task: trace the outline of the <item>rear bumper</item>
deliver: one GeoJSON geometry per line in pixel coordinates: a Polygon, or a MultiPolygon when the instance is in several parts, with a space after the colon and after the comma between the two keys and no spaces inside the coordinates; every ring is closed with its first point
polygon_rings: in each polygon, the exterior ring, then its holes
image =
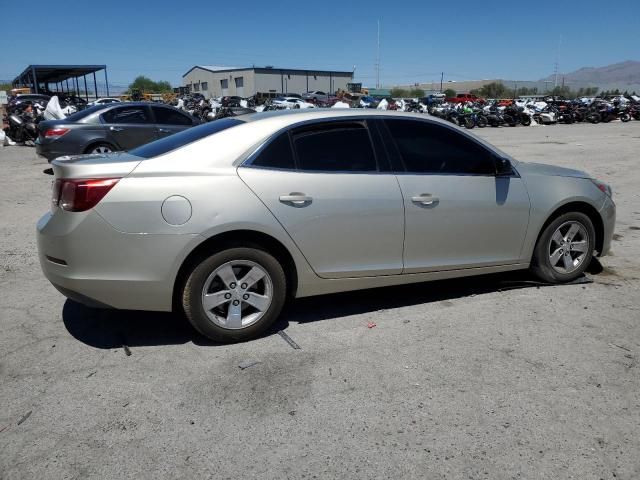
{"type": "Polygon", "coordinates": [[[37,225],[37,241],[40,264],[47,279],[64,295],[88,306],[138,310],[171,311],[173,290],[176,274],[189,249],[201,240],[201,236],[184,234],[153,235],[149,234],[128,234],[117,231],[93,211],[78,213],[60,211],[53,215],[48,213],[41,218],[37,225]]]}
{"type": "Polygon", "coordinates": [[[616,214],[616,205],[610,197],[606,196],[604,204],[599,212],[603,222],[604,231],[602,251],[599,252],[599,256],[604,256],[609,253],[615,228],[616,214]]]}
{"type": "Polygon", "coordinates": [[[39,156],[47,159],[48,162],[50,162],[54,159],[61,156],[65,155],[69,155],[69,152],[61,151],[55,148],[55,143],[48,143],[42,144],[40,138],[35,142],[36,154],[39,156]]]}

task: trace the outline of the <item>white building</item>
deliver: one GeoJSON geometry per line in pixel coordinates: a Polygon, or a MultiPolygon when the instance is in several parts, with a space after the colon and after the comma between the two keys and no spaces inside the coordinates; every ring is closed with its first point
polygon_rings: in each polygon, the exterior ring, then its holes
{"type": "Polygon", "coordinates": [[[248,67],[244,68],[215,66],[195,66],[183,75],[183,86],[188,87],[192,93],[202,93],[206,98],[222,96],[232,96],[249,97],[259,93],[265,94],[292,93],[301,94],[305,92],[318,90],[327,93],[332,94],[339,90],[347,90],[347,84],[352,82],[354,72],[313,70],[287,69],[268,67],[248,67]]]}

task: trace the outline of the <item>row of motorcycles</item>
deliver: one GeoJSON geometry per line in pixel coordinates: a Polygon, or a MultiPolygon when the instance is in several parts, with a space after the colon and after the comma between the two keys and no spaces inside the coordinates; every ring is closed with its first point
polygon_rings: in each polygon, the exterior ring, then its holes
{"type": "MultiPolygon", "coordinates": [[[[28,101],[15,103],[16,104],[9,103],[6,108],[6,113],[3,117],[3,130],[10,143],[13,142],[20,144],[32,144],[38,138],[38,130],[37,126],[39,122],[45,119],[45,112],[50,101],[42,99],[36,99],[28,101]]],[[[69,115],[81,109],[86,108],[86,101],[80,97],[70,96],[59,99],[59,105],[61,110],[65,115],[69,115]]]]}
{"type": "MultiPolygon", "coordinates": [[[[528,126],[532,124],[548,125],[557,123],[570,124],[582,122],[588,122],[593,124],[610,122],[616,119],[626,123],[632,119],[640,120],[640,104],[628,102],[624,104],[620,102],[608,102],[599,99],[587,105],[577,101],[539,102],[523,104],[512,102],[507,105],[500,105],[497,101],[490,104],[473,103],[433,106],[427,110],[430,114],[469,129],[476,127],[482,128],[488,126],[494,127],[507,126],[514,127],[518,125],[528,126]]],[[[421,105],[409,104],[408,111],[423,111],[421,105]]]]}

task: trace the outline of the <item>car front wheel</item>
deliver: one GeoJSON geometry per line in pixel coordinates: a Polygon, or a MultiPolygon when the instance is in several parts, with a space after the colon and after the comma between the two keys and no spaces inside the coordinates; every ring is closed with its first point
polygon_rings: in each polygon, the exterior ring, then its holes
{"type": "Polygon", "coordinates": [[[572,281],[581,276],[590,264],[595,246],[595,230],[592,222],[588,216],[579,212],[570,212],[562,215],[552,221],[544,230],[540,236],[535,248],[531,267],[533,272],[542,280],[551,283],[563,283],[572,281]]]}
{"type": "Polygon", "coordinates": [[[183,291],[182,304],[187,317],[196,330],[212,340],[225,343],[250,339],[264,333],[278,317],[284,305],[286,297],[286,276],[280,263],[270,254],[262,250],[251,248],[231,248],[212,255],[202,260],[192,271],[188,278],[183,291]]]}

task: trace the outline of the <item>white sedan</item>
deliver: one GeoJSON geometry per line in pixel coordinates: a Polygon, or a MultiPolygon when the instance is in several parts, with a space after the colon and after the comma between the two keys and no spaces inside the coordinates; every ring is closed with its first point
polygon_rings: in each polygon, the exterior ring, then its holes
{"type": "Polygon", "coordinates": [[[100,98],[88,103],[89,106],[100,105],[105,105],[115,103],[120,103],[121,101],[120,99],[114,98],[100,98]]]}
{"type": "Polygon", "coordinates": [[[294,97],[279,97],[273,100],[273,105],[283,107],[289,109],[298,109],[315,108],[315,105],[298,98],[294,97]]]}

